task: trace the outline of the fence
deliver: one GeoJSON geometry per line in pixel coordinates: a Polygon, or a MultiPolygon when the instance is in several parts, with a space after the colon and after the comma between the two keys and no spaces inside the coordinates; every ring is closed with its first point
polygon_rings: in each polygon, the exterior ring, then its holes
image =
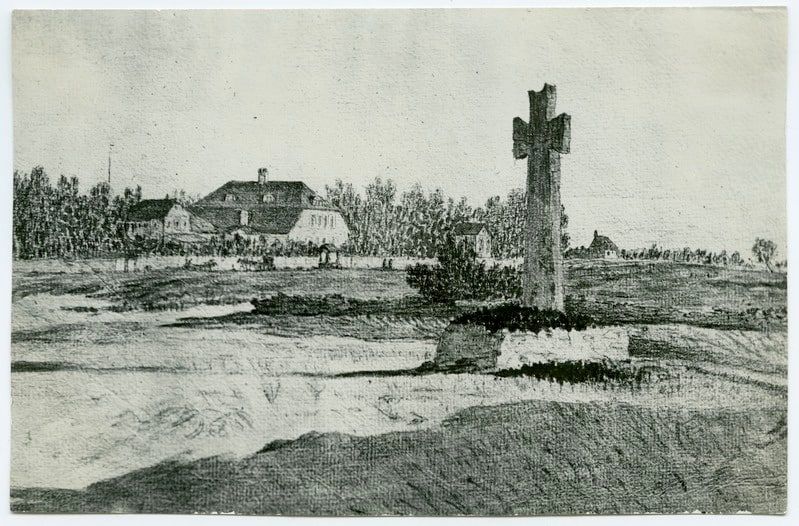
{"type": "MultiPolygon", "coordinates": [[[[247,270],[248,265],[242,265],[241,260],[259,260],[255,257],[245,258],[234,256],[227,257],[213,256],[151,256],[126,261],[124,258],[112,259],[62,260],[55,259],[17,260],[13,263],[13,272],[24,273],[34,272],[49,273],[66,273],[131,272],[185,267],[188,260],[193,265],[201,267],[214,261],[215,265],[209,270],[220,271],[247,270]]],[[[396,270],[403,270],[418,263],[433,265],[438,261],[434,258],[419,258],[397,257],[390,258],[363,256],[340,256],[338,261],[342,268],[359,269],[382,269],[387,265],[396,270]]],[[[275,268],[279,270],[294,269],[314,269],[319,267],[319,258],[315,256],[292,256],[290,257],[274,257],[275,268]]],[[[496,264],[517,266],[521,260],[483,259],[488,267],[496,264]]]]}
{"type": "MultiPolygon", "coordinates": [[[[108,272],[138,272],[142,271],[185,267],[188,259],[194,265],[201,266],[213,260],[216,264],[209,270],[220,271],[234,271],[248,270],[251,266],[241,264],[241,260],[258,261],[258,257],[220,256],[150,256],[126,261],[124,258],[112,259],[61,260],[54,259],[14,260],[13,271],[19,273],[39,272],[44,273],[85,273],[108,272]]],[[[403,270],[418,263],[432,265],[437,263],[437,258],[418,258],[400,257],[386,258],[378,256],[340,256],[339,261],[342,268],[355,269],[383,269],[389,262],[393,270],[403,270]]],[[[279,270],[298,269],[314,269],[319,267],[319,258],[315,256],[287,256],[274,258],[275,268],[279,270]]],[[[671,263],[666,260],[604,260],[572,259],[565,262],[570,267],[594,266],[598,264],[646,264],[671,263]]],[[[479,258],[488,267],[497,266],[522,268],[523,258],[504,259],[491,258],[479,258]]],[[[737,270],[766,271],[765,265],[748,263],[744,265],[731,267],[737,270]]],[[[718,265],[694,263],[681,263],[679,264],[700,267],[709,267],[718,265]]],[[[778,272],[786,272],[782,267],[778,272]]]]}

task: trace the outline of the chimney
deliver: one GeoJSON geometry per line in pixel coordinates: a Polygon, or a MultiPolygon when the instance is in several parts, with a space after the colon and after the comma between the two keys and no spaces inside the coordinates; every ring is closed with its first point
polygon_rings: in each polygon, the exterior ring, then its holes
{"type": "Polygon", "coordinates": [[[267,181],[268,177],[268,169],[266,168],[259,168],[258,171],[258,183],[262,185],[265,185],[267,181]]]}
{"type": "Polygon", "coordinates": [[[595,240],[598,236],[598,231],[596,230],[594,230],[594,238],[595,240]]]}

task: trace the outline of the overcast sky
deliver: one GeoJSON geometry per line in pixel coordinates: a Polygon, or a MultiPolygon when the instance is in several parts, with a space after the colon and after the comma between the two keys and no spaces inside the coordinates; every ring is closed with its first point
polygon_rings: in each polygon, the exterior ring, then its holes
{"type": "Polygon", "coordinates": [[[113,187],[141,184],[146,197],[160,197],[178,187],[202,195],[231,179],[254,180],[258,166],[267,166],[273,179],[302,180],[320,192],[337,177],[361,187],[377,176],[393,178],[402,190],[416,182],[477,204],[524,184],[527,162],[512,159],[511,123],[514,116],[528,117],[527,92],[548,82],[558,87],[558,111],[572,114],[572,151],[562,158],[562,193],[574,245],[588,244],[595,228],[626,248],[652,244],[749,251],[755,236],[774,238],[783,257],[786,234],[784,142],[786,14],[776,9],[673,10],[572,10],[218,12],[17,12],[14,17],[13,42],[15,168],[25,171],[40,163],[51,175],[78,175],[85,187],[105,178],[109,143],[113,142],[113,187]]]}

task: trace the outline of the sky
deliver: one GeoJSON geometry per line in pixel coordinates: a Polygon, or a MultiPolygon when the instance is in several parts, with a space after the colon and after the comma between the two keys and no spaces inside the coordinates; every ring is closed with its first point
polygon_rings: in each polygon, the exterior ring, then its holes
{"type": "Polygon", "coordinates": [[[573,245],[589,245],[594,229],[611,237],[621,247],[661,246],[737,250],[747,255],[756,236],[775,240],[782,255],[786,254],[785,127],[787,18],[784,10],[765,8],[719,9],[645,9],[617,9],[377,11],[16,11],[13,17],[14,168],[24,171],[41,164],[50,175],[78,175],[84,188],[106,178],[110,143],[113,189],[142,185],[145,197],[160,197],[176,189],[204,195],[229,180],[253,180],[263,165],[276,180],[302,180],[319,192],[339,178],[361,188],[376,177],[391,177],[402,191],[415,183],[476,204],[524,185],[527,163],[512,156],[512,118],[529,118],[527,91],[549,83],[558,86],[558,111],[572,115],[571,153],[561,158],[562,195],[573,245]]]}

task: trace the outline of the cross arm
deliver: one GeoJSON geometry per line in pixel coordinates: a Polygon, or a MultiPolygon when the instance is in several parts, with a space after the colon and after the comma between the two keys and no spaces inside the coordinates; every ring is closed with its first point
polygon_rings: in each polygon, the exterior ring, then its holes
{"type": "Polygon", "coordinates": [[[528,124],[522,119],[516,116],[513,120],[513,154],[515,159],[522,159],[527,157],[529,153],[530,132],[528,124]]]}
{"type": "Polygon", "coordinates": [[[570,150],[570,142],[571,128],[570,123],[571,117],[567,114],[563,113],[549,121],[550,144],[550,148],[562,154],[568,154],[570,150]]]}

